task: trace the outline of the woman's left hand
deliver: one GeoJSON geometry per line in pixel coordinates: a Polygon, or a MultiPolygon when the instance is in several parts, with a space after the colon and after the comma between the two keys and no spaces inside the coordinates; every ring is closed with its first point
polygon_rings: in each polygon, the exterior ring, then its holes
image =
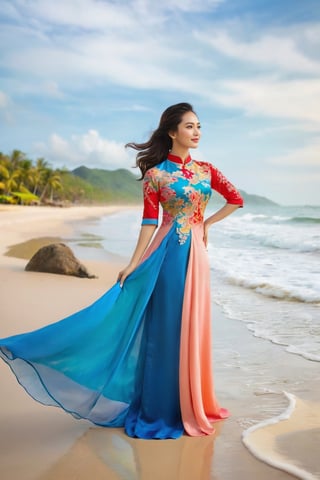
{"type": "Polygon", "coordinates": [[[209,228],[212,224],[222,220],[223,219],[232,213],[240,207],[242,205],[236,204],[232,204],[226,203],[222,208],[209,217],[204,221],[203,234],[203,240],[206,248],[207,248],[208,242],[208,236],[209,228]]]}
{"type": "Polygon", "coordinates": [[[203,240],[206,248],[207,248],[208,242],[209,226],[206,222],[204,222],[203,231],[203,240]]]}

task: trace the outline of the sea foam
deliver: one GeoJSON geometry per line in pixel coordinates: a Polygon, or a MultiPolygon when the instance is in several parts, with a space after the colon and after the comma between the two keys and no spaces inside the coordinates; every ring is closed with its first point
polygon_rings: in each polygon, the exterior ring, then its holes
{"type": "Polygon", "coordinates": [[[277,436],[286,433],[292,433],[299,432],[300,428],[299,424],[297,425],[293,422],[287,424],[287,428],[279,429],[276,425],[284,421],[290,422],[295,411],[297,403],[295,396],[289,393],[283,392],[289,401],[287,409],[281,414],[261,422],[246,429],[242,435],[242,441],[249,451],[257,458],[273,467],[277,468],[295,476],[303,480],[315,480],[319,477],[312,472],[308,471],[300,466],[293,459],[292,461],[277,451],[277,436]],[[275,426],[273,429],[271,426],[275,426]]]}

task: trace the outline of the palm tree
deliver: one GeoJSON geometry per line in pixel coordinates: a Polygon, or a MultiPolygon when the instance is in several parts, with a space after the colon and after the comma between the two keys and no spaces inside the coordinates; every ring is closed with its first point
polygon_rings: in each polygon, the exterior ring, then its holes
{"type": "Polygon", "coordinates": [[[17,187],[19,192],[20,191],[22,187],[26,188],[29,190],[32,183],[32,161],[28,159],[24,159],[19,162],[19,167],[15,170],[19,171],[20,175],[19,182],[17,187]]]}
{"type": "Polygon", "coordinates": [[[49,164],[43,157],[36,159],[36,168],[41,171],[42,171],[46,170],[49,166],[49,164]]]}
{"type": "Polygon", "coordinates": [[[26,154],[22,152],[19,150],[13,150],[10,157],[10,161],[12,170],[15,170],[19,168],[21,164],[26,158],[26,154]]]}
{"type": "Polygon", "coordinates": [[[44,172],[40,170],[35,167],[32,167],[30,171],[30,184],[32,189],[32,193],[36,195],[37,195],[40,187],[43,184],[44,172]]]}
{"type": "Polygon", "coordinates": [[[18,184],[18,180],[20,176],[20,172],[18,170],[14,170],[10,172],[9,171],[9,175],[4,181],[4,191],[5,195],[10,195],[11,192],[17,188],[18,184]]]}
{"type": "Polygon", "coordinates": [[[36,194],[40,194],[40,188],[45,185],[45,178],[47,175],[49,170],[49,165],[47,161],[43,158],[38,158],[36,161],[35,168],[34,166],[32,174],[33,178],[33,193],[36,194]]]}
{"type": "Polygon", "coordinates": [[[9,171],[5,165],[1,163],[0,164],[0,190],[5,190],[6,184],[5,186],[5,182],[9,177],[9,171]]]}
{"type": "Polygon", "coordinates": [[[43,190],[40,199],[42,201],[45,199],[48,189],[50,189],[50,200],[52,203],[53,199],[53,195],[55,190],[58,190],[62,188],[61,178],[60,171],[56,170],[47,169],[44,189],[43,190]]]}

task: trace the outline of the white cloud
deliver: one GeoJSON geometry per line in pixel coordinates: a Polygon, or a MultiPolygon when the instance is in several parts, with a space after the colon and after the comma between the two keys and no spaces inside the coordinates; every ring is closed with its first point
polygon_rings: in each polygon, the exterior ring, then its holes
{"type": "Polygon", "coordinates": [[[303,35],[304,37],[311,45],[319,47],[320,43],[320,25],[319,23],[315,23],[313,24],[308,24],[308,27],[303,29],[303,35]]]}
{"type": "Polygon", "coordinates": [[[295,127],[299,129],[297,121],[300,122],[302,131],[320,130],[320,82],[319,78],[320,68],[319,49],[314,47],[320,43],[316,35],[320,30],[320,24],[305,24],[266,30],[261,32],[254,30],[244,31],[243,25],[238,24],[233,26],[236,33],[231,33],[225,29],[217,28],[209,33],[196,31],[194,35],[196,39],[222,54],[222,60],[219,60],[219,65],[222,70],[213,85],[213,93],[209,96],[221,105],[242,110],[248,115],[253,116],[288,119],[294,121],[295,127]],[[224,63],[228,57],[239,61],[231,71],[225,70],[224,63]]]}
{"type": "MultiPolygon", "coordinates": [[[[213,75],[213,66],[204,65],[197,69],[188,69],[187,76],[184,69],[177,68],[177,62],[187,65],[190,58],[199,58],[195,53],[196,45],[191,45],[190,49],[186,49],[178,34],[174,37],[166,36],[160,31],[151,36],[148,28],[142,30],[139,23],[132,23],[131,27],[118,33],[116,41],[112,32],[94,32],[78,34],[69,30],[69,37],[63,33],[55,42],[35,36],[31,39],[25,31],[19,33],[28,37],[23,47],[3,54],[7,68],[18,69],[25,74],[32,75],[47,85],[45,89],[49,95],[62,98],[61,90],[70,89],[74,91],[88,88],[93,83],[115,84],[138,89],[177,91],[198,95],[227,107],[243,109],[247,114],[319,122],[320,112],[317,107],[320,97],[320,83],[318,79],[282,80],[277,77],[272,78],[260,77],[245,79],[231,80],[227,72],[223,81],[223,73],[213,75]],[[201,74],[201,67],[205,71],[205,75],[201,74]],[[172,49],[172,40],[176,45],[172,49]],[[47,82],[47,77],[53,80],[47,82]]],[[[256,43],[236,42],[226,34],[219,33],[215,41],[221,44],[225,54],[232,53],[245,61],[246,57],[253,62],[265,62],[270,65],[274,61],[281,71],[281,59],[286,68],[292,67],[310,69],[318,68],[319,64],[308,59],[295,49],[293,41],[283,37],[283,44],[277,45],[277,37],[265,36],[256,43]]],[[[95,3],[90,0],[81,0],[80,4],[95,3]]],[[[37,89],[37,79],[33,84],[37,89]]]]}
{"type": "Polygon", "coordinates": [[[312,73],[320,73],[320,62],[311,59],[305,56],[298,48],[294,38],[283,35],[265,34],[257,39],[249,41],[243,41],[241,38],[235,39],[226,31],[215,31],[211,34],[198,32],[193,33],[197,39],[217,50],[225,55],[235,58],[245,63],[253,63],[258,66],[275,67],[281,71],[312,73]]]}
{"type": "MultiPolygon", "coordinates": [[[[320,137],[311,143],[305,146],[291,151],[285,155],[277,156],[271,158],[266,162],[273,164],[284,166],[312,167],[320,167],[320,137]]],[[[313,175],[313,172],[308,175],[313,175]]],[[[319,171],[318,176],[320,175],[319,171]]]]}
{"type": "Polygon", "coordinates": [[[0,91],[0,108],[2,109],[6,108],[9,104],[9,98],[4,92],[0,91]]]}
{"type": "Polygon", "coordinates": [[[14,4],[18,2],[13,2],[10,0],[2,0],[1,5],[1,13],[3,17],[6,17],[11,19],[18,20],[22,18],[17,10],[17,5],[14,4]]]}
{"type": "Polygon", "coordinates": [[[45,41],[41,42],[37,39],[25,41],[23,46],[12,51],[3,52],[3,62],[10,70],[35,78],[35,89],[39,81],[43,83],[48,77],[55,83],[72,90],[87,89],[89,84],[115,84],[140,89],[180,90],[190,92],[199,87],[199,77],[196,71],[191,71],[188,75],[176,68],[177,60],[182,63],[186,61],[189,54],[184,50],[171,48],[171,38],[150,37],[149,32],[139,32],[130,39],[125,34],[117,38],[116,49],[114,36],[110,33],[93,33],[89,35],[62,39],[58,42],[49,44],[45,41]]]}
{"type": "Polygon", "coordinates": [[[21,23],[4,25],[0,33],[0,42],[7,47],[2,53],[1,64],[13,72],[18,72],[19,76],[26,75],[34,79],[33,86],[49,77],[64,90],[65,85],[74,89],[88,88],[88,82],[104,82],[136,88],[181,90],[185,92],[194,92],[196,88],[203,91],[204,86],[197,68],[185,69],[192,57],[193,67],[198,67],[202,62],[190,35],[191,44],[186,48],[185,22],[181,20],[181,29],[174,29],[173,22],[179,11],[182,15],[188,12],[211,12],[224,0],[179,0],[156,2],[149,0],[141,0],[122,2],[87,0],[58,0],[54,2],[50,0],[31,0],[24,2],[12,0],[21,15],[21,23]]]}
{"type": "Polygon", "coordinates": [[[82,135],[73,135],[67,140],[55,133],[51,135],[47,143],[37,143],[34,147],[35,154],[38,156],[45,156],[47,160],[55,166],[66,166],[71,169],[84,164],[89,167],[112,169],[123,168],[130,168],[133,163],[129,153],[125,150],[124,145],[114,141],[102,138],[97,130],[92,129],[82,135]]]}
{"type": "Polygon", "coordinates": [[[52,81],[46,81],[43,87],[44,93],[45,93],[54,98],[60,99],[64,98],[64,94],[61,91],[58,84],[56,82],[52,81]]]}
{"type": "Polygon", "coordinates": [[[272,126],[268,127],[256,128],[248,132],[248,136],[253,138],[256,137],[261,137],[270,136],[276,133],[278,134],[281,132],[285,134],[289,132],[312,133],[316,133],[320,131],[320,124],[315,123],[311,122],[294,122],[290,121],[282,125],[278,125],[276,124],[272,126]]]}
{"type": "MultiPolygon", "coordinates": [[[[159,7],[164,10],[169,10],[173,11],[180,10],[183,12],[192,12],[190,13],[199,12],[206,12],[214,10],[218,6],[226,0],[167,0],[165,1],[159,2],[159,7]]],[[[153,8],[155,4],[154,0],[139,0],[133,3],[137,6],[143,4],[149,9],[153,8]]]]}
{"type": "Polygon", "coordinates": [[[20,15],[20,20],[28,20],[45,30],[47,25],[78,27],[88,30],[96,29],[105,31],[107,29],[130,29],[138,22],[141,29],[151,25],[158,25],[167,19],[167,15],[179,12],[187,13],[206,12],[211,12],[226,0],[164,0],[158,3],[151,0],[134,0],[122,2],[91,0],[54,0],[31,0],[24,2],[17,0],[12,0],[11,5],[6,1],[4,5],[7,16],[17,19],[20,15]]]}
{"type": "Polygon", "coordinates": [[[258,77],[254,79],[246,80],[228,80],[222,83],[212,95],[212,98],[222,105],[232,108],[238,108],[242,109],[249,115],[255,115],[308,121],[320,125],[320,80],[316,79],[289,80],[267,79],[258,77]]]}
{"type": "MultiPolygon", "coordinates": [[[[301,72],[320,72],[320,63],[307,57],[298,49],[298,39],[308,38],[308,44],[314,43],[315,26],[290,35],[289,29],[284,29],[282,33],[265,33],[250,42],[244,40],[245,32],[236,40],[226,31],[218,29],[212,35],[196,33],[186,45],[185,30],[168,30],[170,23],[170,8],[187,11],[211,11],[221,4],[219,0],[194,1],[184,0],[166,1],[154,4],[151,0],[138,0],[124,3],[90,0],[51,1],[47,0],[30,0],[26,3],[15,0],[21,11],[25,10],[25,18],[29,26],[7,27],[0,32],[2,45],[8,45],[2,56],[2,62],[8,70],[18,71],[19,78],[34,78],[32,82],[26,82],[37,92],[46,92],[50,97],[63,98],[64,91],[84,91],[98,86],[118,85],[141,90],[176,91],[201,97],[229,108],[243,109],[247,114],[319,122],[320,112],[316,107],[320,92],[320,80],[304,78],[301,72]],[[260,77],[244,79],[244,71],[234,80],[236,70],[224,70],[223,61],[216,66],[212,60],[212,48],[218,49],[224,55],[241,60],[245,66],[249,61],[256,66],[273,67],[273,78],[260,77]],[[282,71],[300,72],[300,80],[290,81],[279,76],[282,71]],[[142,28],[141,13],[144,9],[148,12],[142,28]],[[154,21],[164,22],[161,28],[154,28],[154,21]],[[47,22],[47,27],[42,29],[42,21],[47,22]],[[20,39],[19,45],[13,39],[20,39]]],[[[19,92],[27,88],[22,84],[19,92]]]]}
{"type": "Polygon", "coordinates": [[[3,124],[11,126],[13,125],[15,121],[14,112],[14,105],[11,99],[7,94],[2,91],[0,91],[0,119],[5,123],[3,124]]]}
{"type": "Polygon", "coordinates": [[[265,171],[263,175],[263,183],[260,187],[260,193],[284,205],[320,205],[319,198],[319,194],[320,172],[309,172],[307,169],[299,171],[291,169],[278,169],[274,166],[272,171],[265,171]]]}
{"type": "MultiPolygon", "coordinates": [[[[132,25],[133,19],[129,9],[125,5],[121,5],[111,2],[91,0],[68,0],[68,3],[64,0],[56,0],[53,2],[50,0],[30,0],[27,2],[21,2],[16,0],[11,3],[15,4],[16,9],[25,19],[31,23],[46,22],[41,26],[46,30],[46,24],[50,24],[60,26],[82,27],[86,30],[93,29],[104,29],[109,26],[126,28],[132,25]]],[[[38,27],[41,27],[39,23],[38,27]]]]}

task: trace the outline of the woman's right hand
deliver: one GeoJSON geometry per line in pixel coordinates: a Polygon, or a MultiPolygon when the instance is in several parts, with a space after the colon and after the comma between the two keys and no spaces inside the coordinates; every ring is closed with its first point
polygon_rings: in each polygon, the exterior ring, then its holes
{"type": "Polygon", "coordinates": [[[120,284],[121,289],[125,280],[135,269],[138,266],[139,262],[143,255],[151,239],[156,228],[156,225],[151,225],[142,225],[136,247],[132,257],[130,261],[129,265],[119,272],[118,276],[118,280],[120,284]]]}
{"type": "Polygon", "coordinates": [[[120,282],[120,287],[122,288],[125,280],[135,269],[135,267],[131,265],[126,266],[124,269],[119,272],[117,281],[120,282]]]}

